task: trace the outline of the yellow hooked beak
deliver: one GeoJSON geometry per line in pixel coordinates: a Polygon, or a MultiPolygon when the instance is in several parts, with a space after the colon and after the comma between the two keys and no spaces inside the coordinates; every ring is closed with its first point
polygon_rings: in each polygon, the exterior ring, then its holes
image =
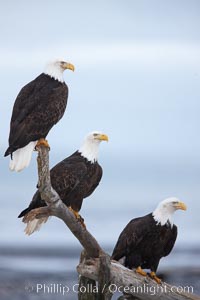
{"type": "Polygon", "coordinates": [[[108,136],[104,134],[99,134],[96,138],[102,141],[107,141],[108,143],[108,136]]]}
{"type": "Polygon", "coordinates": [[[66,69],[68,69],[74,71],[75,69],[74,65],[70,63],[67,63],[67,62],[63,64],[63,68],[66,69]]]}
{"type": "Polygon", "coordinates": [[[175,204],[175,207],[176,209],[187,210],[187,209],[186,205],[182,202],[177,202],[179,203],[175,204]]]}

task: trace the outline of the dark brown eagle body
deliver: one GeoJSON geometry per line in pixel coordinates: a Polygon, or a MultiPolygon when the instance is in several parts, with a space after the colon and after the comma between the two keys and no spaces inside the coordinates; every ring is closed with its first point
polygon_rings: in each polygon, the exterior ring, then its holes
{"type": "Polygon", "coordinates": [[[10,126],[9,146],[5,153],[5,156],[11,154],[18,149],[24,147],[32,141],[36,141],[41,138],[45,138],[52,127],[55,124],[60,120],[64,113],[66,108],[68,95],[68,88],[66,84],[55,79],[43,73],[22,88],[16,99],[13,109],[10,126]]]}
{"type": "MultiPolygon", "coordinates": [[[[72,209],[78,212],[81,208],[83,199],[91,195],[98,185],[101,179],[102,175],[102,169],[98,162],[93,163],[89,161],[85,158],[77,151],[76,152],[53,167],[50,172],[51,178],[52,187],[56,190],[59,195],[61,199],[69,208],[70,205],[72,209]]],[[[33,209],[44,206],[46,206],[45,202],[41,198],[38,190],[34,195],[32,200],[28,208],[20,213],[19,218],[23,216],[33,209]]]]}
{"type": "Polygon", "coordinates": [[[148,214],[148,215],[131,220],[124,229],[120,235],[116,245],[113,251],[112,258],[115,260],[120,260],[121,258],[125,258],[124,265],[130,269],[139,267],[140,266],[143,268],[150,269],[155,272],[156,272],[159,262],[161,258],[168,255],[171,251],[173,247],[176,240],[177,234],[177,226],[173,224],[173,227],[168,223],[162,226],[157,224],[152,215],[153,214],[148,214]]]}

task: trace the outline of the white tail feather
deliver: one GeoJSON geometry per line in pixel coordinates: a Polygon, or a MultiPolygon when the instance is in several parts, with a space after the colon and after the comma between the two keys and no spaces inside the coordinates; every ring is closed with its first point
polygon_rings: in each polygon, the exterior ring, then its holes
{"type": "Polygon", "coordinates": [[[12,154],[12,158],[10,161],[9,167],[11,171],[15,171],[18,172],[29,166],[31,160],[32,154],[33,151],[37,143],[37,141],[33,142],[30,142],[29,144],[22,148],[18,149],[12,154]]]}
{"type": "Polygon", "coordinates": [[[48,218],[49,217],[43,217],[45,218],[35,219],[33,220],[28,222],[26,227],[25,230],[24,230],[27,235],[31,235],[33,232],[38,231],[39,231],[42,225],[43,224],[47,222],[48,218]]]}

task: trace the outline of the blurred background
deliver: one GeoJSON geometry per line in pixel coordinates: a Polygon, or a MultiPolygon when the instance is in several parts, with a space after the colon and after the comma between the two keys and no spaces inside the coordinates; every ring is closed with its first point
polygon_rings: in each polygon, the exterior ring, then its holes
{"type": "MultiPolygon", "coordinates": [[[[99,162],[103,168],[103,178],[98,188],[92,196],[85,200],[81,212],[89,231],[93,234],[104,249],[111,253],[119,234],[130,219],[153,211],[158,202],[169,196],[177,196],[189,206],[186,212],[178,211],[174,217],[179,230],[177,241],[172,253],[160,262],[159,270],[167,281],[183,286],[192,284],[195,293],[199,293],[200,257],[199,219],[200,143],[199,135],[200,119],[200,88],[200,4],[198,0],[174,0],[162,1],[158,0],[94,1],[67,0],[49,1],[14,1],[0,1],[0,70],[1,87],[0,92],[1,129],[0,150],[1,205],[0,224],[0,291],[1,299],[64,299],[61,294],[36,293],[36,283],[74,285],[78,279],[76,271],[81,248],[77,240],[60,220],[53,217],[39,232],[28,237],[23,233],[24,224],[16,217],[29,203],[35,190],[37,179],[36,152],[34,154],[29,168],[20,173],[11,173],[8,168],[9,159],[3,157],[8,144],[9,124],[14,100],[22,87],[41,73],[49,59],[61,58],[74,64],[76,69],[74,73],[66,71],[64,77],[69,89],[69,94],[67,110],[61,121],[53,128],[48,136],[48,140],[51,146],[50,161],[52,166],[78,149],[85,135],[92,130],[100,130],[109,135],[109,143],[102,143],[100,149],[99,162]]],[[[64,297],[71,300],[78,298],[76,293],[69,293],[64,297]]]]}

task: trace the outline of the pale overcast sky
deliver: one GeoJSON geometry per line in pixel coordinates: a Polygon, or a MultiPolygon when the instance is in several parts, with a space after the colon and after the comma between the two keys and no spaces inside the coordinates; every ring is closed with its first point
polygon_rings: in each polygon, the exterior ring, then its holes
{"type": "Polygon", "coordinates": [[[169,0],[170,1],[147,0],[133,1],[34,1],[9,1],[1,2],[0,18],[1,44],[0,52],[1,82],[2,141],[1,146],[3,151],[7,145],[7,140],[9,128],[9,121],[14,100],[22,86],[37,76],[43,69],[47,61],[55,57],[61,57],[73,63],[76,68],[76,73],[65,72],[65,79],[68,84],[70,93],[67,111],[62,121],[54,128],[49,136],[51,143],[58,142],[61,135],[65,135],[66,142],[58,143],[56,147],[77,147],[85,134],[89,131],[96,129],[105,130],[111,137],[110,149],[117,152],[116,148],[139,154],[148,150],[152,155],[158,151],[165,154],[189,156],[193,154],[197,156],[200,150],[199,146],[198,129],[200,121],[197,113],[199,109],[200,57],[200,34],[199,1],[169,0]]]}

